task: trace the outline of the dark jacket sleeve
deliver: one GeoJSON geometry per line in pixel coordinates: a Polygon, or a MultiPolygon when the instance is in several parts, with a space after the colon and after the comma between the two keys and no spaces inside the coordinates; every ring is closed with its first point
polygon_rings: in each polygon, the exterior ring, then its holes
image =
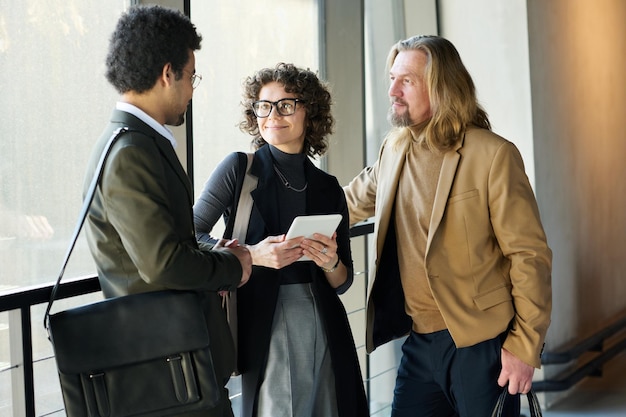
{"type": "Polygon", "coordinates": [[[185,184],[180,178],[187,179],[170,144],[162,137],[152,137],[139,133],[127,133],[115,144],[106,163],[102,180],[89,214],[89,230],[92,249],[97,253],[99,274],[104,275],[114,290],[129,293],[161,288],[218,290],[235,288],[241,279],[242,269],[237,257],[227,252],[200,250],[193,233],[192,212],[190,197],[185,184]]]}

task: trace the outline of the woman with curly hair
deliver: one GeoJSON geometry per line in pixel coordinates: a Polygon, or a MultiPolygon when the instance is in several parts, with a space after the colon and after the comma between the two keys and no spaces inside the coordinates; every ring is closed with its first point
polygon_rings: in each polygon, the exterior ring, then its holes
{"type": "MultiPolygon", "coordinates": [[[[353,272],[349,235],[349,221],[344,193],[336,178],[317,168],[309,158],[325,154],[334,121],[331,112],[331,96],[325,84],[313,72],[280,62],[275,68],[264,68],[245,80],[243,98],[243,119],[239,128],[253,137],[254,156],[247,174],[256,180],[256,188],[251,191],[252,205],[244,244],[249,248],[253,261],[253,271],[248,284],[238,289],[238,366],[242,376],[242,417],[343,417],[369,416],[355,345],[345,310],[338,296],[352,286],[353,272]],[[343,218],[333,236],[315,235],[311,238],[298,237],[286,240],[285,234],[296,216],[339,213],[343,218]],[[304,255],[310,260],[298,261],[304,255]]],[[[230,234],[246,167],[245,156],[236,152],[227,156],[212,173],[194,207],[194,214],[197,237],[202,241],[212,240],[210,232],[222,215],[227,223],[226,236],[230,234]]]]}

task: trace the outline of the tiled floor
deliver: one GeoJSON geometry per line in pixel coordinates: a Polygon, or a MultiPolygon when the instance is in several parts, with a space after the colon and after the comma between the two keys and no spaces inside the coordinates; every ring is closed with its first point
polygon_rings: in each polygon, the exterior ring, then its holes
{"type": "MultiPolygon", "coordinates": [[[[626,417],[626,351],[622,353],[608,362],[603,369],[603,376],[599,378],[587,377],[576,386],[568,397],[543,412],[543,417],[626,417]]],[[[523,410],[526,416],[530,415],[527,410],[523,410]]]]}

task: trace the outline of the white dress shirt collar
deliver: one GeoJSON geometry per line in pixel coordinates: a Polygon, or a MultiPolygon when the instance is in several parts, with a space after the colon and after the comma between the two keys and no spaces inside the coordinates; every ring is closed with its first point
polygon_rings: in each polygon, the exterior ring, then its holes
{"type": "Polygon", "coordinates": [[[139,108],[129,103],[123,102],[116,102],[116,109],[122,111],[129,113],[135,116],[147,124],[171,142],[173,148],[177,148],[177,142],[173,134],[166,126],[162,125],[149,115],[139,108]]]}

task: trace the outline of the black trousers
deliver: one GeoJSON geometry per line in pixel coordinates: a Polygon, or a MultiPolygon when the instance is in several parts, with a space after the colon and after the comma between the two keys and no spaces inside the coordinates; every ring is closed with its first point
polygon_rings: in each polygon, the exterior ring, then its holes
{"type": "MultiPolygon", "coordinates": [[[[428,334],[410,333],[402,348],[403,354],[397,375],[391,417],[490,417],[502,388],[498,386],[497,381],[501,368],[501,350],[502,344],[500,336],[470,347],[457,349],[448,331],[444,330],[428,334]]],[[[520,417],[520,396],[516,395],[508,397],[502,417],[520,417]]]]}

